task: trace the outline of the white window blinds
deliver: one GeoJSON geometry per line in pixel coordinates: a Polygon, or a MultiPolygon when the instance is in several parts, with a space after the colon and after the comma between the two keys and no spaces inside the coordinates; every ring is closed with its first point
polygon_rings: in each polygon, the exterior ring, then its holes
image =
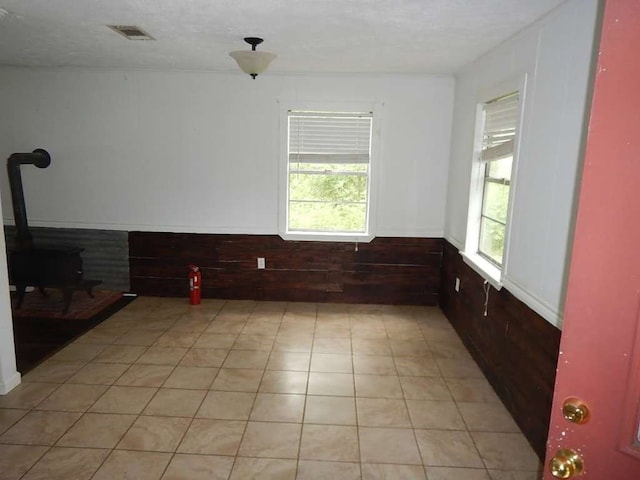
{"type": "Polygon", "coordinates": [[[289,111],[289,162],[325,164],[369,164],[372,117],[371,113],[357,113],[309,112],[289,111]]]}
{"type": "Polygon", "coordinates": [[[491,101],[485,104],[483,109],[484,113],[484,118],[483,141],[481,155],[481,162],[489,162],[508,157],[513,155],[518,117],[519,110],[518,106],[519,100],[519,96],[517,92],[491,101]]]}

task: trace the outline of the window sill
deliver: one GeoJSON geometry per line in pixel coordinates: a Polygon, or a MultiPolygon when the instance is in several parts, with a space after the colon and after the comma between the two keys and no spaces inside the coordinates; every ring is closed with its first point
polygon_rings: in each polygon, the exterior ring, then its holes
{"type": "Polygon", "coordinates": [[[478,254],[470,254],[463,251],[459,251],[465,263],[468,265],[482,277],[492,286],[497,290],[502,289],[501,276],[501,270],[478,254]]]}
{"type": "Polygon", "coordinates": [[[292,241],[315,241],[334,242],[357,243],[370,243],[376,236],[369,234],[342,234],[334,232],[329,233],[313,232],[285,232],[278,235],[285,240],[292,241]]]}

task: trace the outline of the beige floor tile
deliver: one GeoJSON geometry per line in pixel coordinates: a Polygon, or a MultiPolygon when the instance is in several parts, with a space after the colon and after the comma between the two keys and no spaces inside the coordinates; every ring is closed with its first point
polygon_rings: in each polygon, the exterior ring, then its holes
{"type": "Polygon", "coordinates": [[[307,337],[313,335],[315,330],[315,320],[312,319],[299,321],[285,319],[281,324],[279,329],[276,335],[292,337],[299,336],[307,337]]]}
{"type": "Polygon", "coordinates": [[[213,390],[228,391],[253,392],[257,392],[264,373],[263,369],[234,369],[222,368],[210,388],[213,390]]]}
{"type": "Polygon", "coordinates": [[[352,338],[352,349],[354,355],[372,355],[391,356],[392,354],[388,340],[385,338],[352,338]]]}
{"type": "Polygon", "coordinates": [[[246,427],[246,422],[242,421],[219,420],[209,419],[195,419],[188,429],[178,449],[179,453],[234,456],[237,452],[244,432],[246,427]]]}
{"type": "Polygon", "coordinates": [[[4,480],[19,480],[25,472],[42,457],[49,447],[39,446],[9,445],[0,445],[0,477],[4,480]]]}
{"type": "Polygon", "coordinates": [[[421,459],[412,429],[391,428],[378,428],[362,427],[358,429],[360,442],[361,460],[364,463],[385,463],[415,465],[421,465],[421,459]]]}
{"type": "Polygon", "coordinates": [[[90,449],[84,448],[58,448],[54,447],[45,454],[31,469],[22,479],[25,480],[89,480],[109,453],[109,450],[90,449]]]}
{"type": "Polygon", "coordinates": [[[208,367],[187,367],[177,366],[172,372],[163,385],[163,387],[168,388],[197,389],[208,389],[213,382],[219,370],[218,368],[208,367]]]}
{"type": "Polygon", "coordinates": [[[63,383],[82,368],[85,364],[85,362],[63,362],[48,360],[38,366],[22,377],[22,382],[25,383],[41,382],[56,383],[63,383]]]}
{"type": "Polygon", "coordinates": [[[275,335],[256,335],[240,334],[237,338],[232,348],[235,350],[257,350],[270,352],[272,350],[275,339],[275,335]]]}
{"type": "Polygon", "coordinates": [[[356,396],[361,397],[384,398],[404,398],[399,380],[397,376],[383,375],[360,375],[356,374],[354,377],[356,390],[356,396]]]}
{"type": "Polygon", "coordinates": [[[124,328],[94,328],[74,341],[77,343],[100,344],[108,345],[114,343],[123,333],[124,328]]]}
{"type": "Polygon", "coordinates": [[[106,345],[72,343],[55,354],[51,359],[55,361],[78,362],[87,362],[93,360],[102,351],[108,346],[106,345]]]}
{"type": "Polygon", "coordinates": [[[463,467],[480,468],[484,466],[472,439],[466,431],[422,430],[414,430],[422,456],[424,465],[431,466],[463,467]]]}
{"type": "Polygon", "coordinates": [[[394,356],[431,356],[431,352],[429,346],[425,340],[390,339],[389,343],[394,356]]]}
{"type": "Polygon", "coordinates": [[[142,364],[165,365],[178,365],[189,349],[181,347],[152,347],[147,348],[146,352],[137,359],[136,363],[142,364]]]}
{"type": "Polygon", "coordinates": [[[471,435],[483,460],[488,469],[497,470],[508,470],[537,471],[539,460],[523,435],[519,433],[496,433],[472,432],[471,435]]]}
{"type": "Polygon", "coordinates": [[[465,346],[458,338],[456,341],[436,341],[428,342],[434,358],[439,359],[455,359],[472,360],[472,358],[465,346]]]}
{"type": "Polygon", "coordinates": [[[227,334],[239,334],[244,327],[246,322],[230,321],[216,319],[208,325],[204,333],[227,334]]]}
{"type": "Polygon", "coordinates": [[[465,430],[466,426],[454,402],[448,401],[411,400],[406,401],[413,427],[419,429],[461,430],[465,430]]]}
{"type": "Polygon", "coordinates": [[[0,408],[13,408],[28,409],[33,408],[42,401],[61,385],[57,383],[24,383],[19,385],[5,395],[0,396],[0,408]]]}
{"type": "Polygon", "coordinates": [[[262,321],[249,319],[245,326],[241,332],[241,334],[252,335],[271,335],[275,336],[277,334],[279,327],[279,323],[273,322],[264,322],[262,321]]]}
{"type": "Polygon", "coordinates": [[[224,363],[224,368],[260,369],[264,369],[269,357],[269,352],[246,350],[231,350],[224,363]]]}
{"type": "Polygon", "coordinates": [[[480,369],[473,360],[465,359],[435,359],[442,374],[446,378],[484,378],[484,377],[480,369]]]}
{"type": "Polygon", "coordinates": [[[193,417],[200,406],[206,394],[206,390],[192,390],[178,389],[160,388],[152,399],[148,404],[143,412],[144,415],[170,416],[179,417],[193,417]]]}
{"type": "Polygon", "coordinates": [[[358,433],[356,427],[351,426],[318,425],[304,424],[302,432],[302,436],[300,450],[300,459],[311,460],[344,461],[342,462],[355,462],[359,461],[358,433]]]}
{"type": "Polygon", "coordinates": [[[309,371],[311,353],[305,352],[281,352],[273,351],[270,356],[267,366],[267,370],[305,371],[309,371]]]}
{"type": "Polygon", "coordinates": [[[92,480],[159,480],[171,458],[172,454],[168,453],[115,450],[109,456],[104,463],[96,473],[92,480]]]}
{"type": "Polygon", "coordinates": [[[328,337],[319,337],[314,339],[312,347],[313,353],[322,353],[345,354],[349,355],[352,353],[351,346],[351,339],[347,337],[332,338],[328,337]]]}
{"type": "Polygon", "coordinates": [[[354,355],[353,357],[354,373],[359,374],[394,375],[398,375],[393,358],[392,356],[369,355],[354,355]]]}
{"type": "Polygon", "coordinates": [[[329,479],[352,480],[361,480],[360,469],[359,463],[335,462],[323,461],[301,460],[298,464],[298,472],[296,480],[325,480],[329,479]]]}
{"type": "Polygon", "coordinates": [[[308,393],[310,395],[341,396],[346,396],[351,397],[355,396],[354,383],[354,378],[352,374],[334,373],[315,373],[313,372],[309,374],[308,393]]]}
{"type": "Polygon", "coordinates": [[[232,334],[223,334],[207,333],[203,333],[197,340],[193,346],[194,348],[217,349],[231,349],[238,335],[232,334]]]}
{"type": "Polygon", "coordinates": [[[307,389],[308,376],[308,372],[284,371],[266,371],[262,379],[259,389],[260,392],[269,393],[280,393],[305,394],[307,389]]]}
{"type": "Polygon", "coordinates": [[[117,363],[88,363],[76,373],[68,379],[67,383],[89,384],[104,385],[111,385],[126,371],[129,365],[117,363]]]}
{"type": "Polygon", "coordinates": [[[311,362],[310,371],[313,372],[340,373],[353,373],[352,355],[313,353],[311,357],[311,362]]]}
{"type": "Polygon", "coordinates": [[[145,387],[111,386],[104,394],[90,409],[91,412],[104,413],[135,414],[140,414],[156,392],[158,388],[145,387]]]}
{"type": "Polygon", "coordinates": [[[117,345],[109,345],[93,359],[95,362],[110,363],[122,363],[129,364],[133,363],[146,351],[147,347],[141,346],[117,345]]]}
{"type": "Polygon", "coordinates": [[[200,335],[199,333],[186,331],[188,332],[171,330],[164,333],[157,339],[153,346],[160,347],[181,347],[190,348],[196,341],[200,335]]]}
{"type": "Polygon", "coordinates": [[[0,434],[4,433],[8,429],[29,412],[28,410],[16,409],[0,409],[0,434]]]}
{"type": "Polygon", "coordinates": [[[400,381],[405,398],[413,400],[434,400],[451,401],[452,397],[444,379],[440,377],[400,377],[400,381]]]}
{"type": "Polygon", "coordinates": [[[126,371],[115,383],[116,385],[123,386],[154,387],[160,387],[165,381],[175,368],[172,366],[134,364],[129,367],[126,371]]]}
{"type": "Polygon", "coordinates": [[[463,402],[458,402],[458,407],[467,426],[469,431],[499,432],[512,433],[519,433],[520,431],[517,425],[505,407],[500,403],[489,403],[473,402],[469,403],[463,402]]]}
{"type": "Polygon", "coordinates": [[[199,409],[196,416],[200,418],[211,418],[233,420],[247,420],[251,412],[256,394],[247,392],[210,391],[206,396],[199,409]]]}
{"type": "Polygon", "coordinates": [[[412,427],[404,400],[392,399],[366,398],[356,398],[356,405],[358,425],[372,427],[412,427]]]}
{"type": "Polygon", "coordinates": [[[515,471],[493,470],[489,470],[488,472],[491,480],[540,480],[542,477],[542,472],[526,471],[515,471]]]}
{"type": "MultiPolygon", "coordinates": [[[[381,464],[362,464],[362,480],[426,480],[427,478],[423,467],[415,465],[403,465],[381,464]]],[[[451,480],[457,480],[457,477],[451,477],[451,480]]]]}
{"type": "Polygon", "coordinates": [[[100,448],[113,448],[118,442],[136,419],[136,415],[103,414],[88,413],[81,417],[57,443],[58,446],[100,448]]]}
{"type": "Polygon", "coordinates": [[[151,346],[162,335],[163,331],[153,330],[146,330],[137,329],[126,332],[113,343],[119,345],[146,346],[151,346]]]}
{"type": "MultiPolygon", "coordinates": [[[[462,480],[491,480],[486,470],[482,469],[459,468],[443,467],[426,467],[426,470],[429,480],[447,480],[451,479],[462,480]]],[[[500,480],[504,480],[504,477],[500,477],[500,480]]]]}
{"type": "Polygon", "coordinates": [[[251,458],[237,457],[232,473],[229,480],[296,480],[296,460],[291,460],[260,458],[251,458]]]}
{"type": "Polygon", "coordinates": [[[221,367],[228,354],[229,351],[225,349],[199,349],[193,348],[188,351],[180,362],[180,366],[209,367],[221,367]]]}
{"type": "Polygon", "coordinates": [[[273,347],[273,351],[278,352],[287,352],[310,353],[312,349],[313,339],[314,337],[309,335],[305,336],[299,335],[287,336],[289,335],[277,335],[273,347]]]}
{"type": "Polygon", "coordinates": [[[338,324],[326,323],[319,319],[316,325],[315,334],[315,338],[322,337],[345,337],[349,338],[351,335],[350,324],[338,324]]]}
{"type": "Polygon", "coordinates": [[[289,422],[298,423],[302,422],[305,403],[305,395],[285,394],[259,393],[256,398],[249,420],[256,421],[289,422]]]}
{"type": "Polygon", "coordinates": [[[499,398],[489,383],[486,379],[456,378],[447,378],[445,381],[455,401],[460,402],[500,402],[499,398]]]}
{"type": "Polygon", "coordinates": [[[168,417],[140,416],[131,427],[117,445],[116,449],[174,452],[191,422],[191,418],[168,417]]]}
{"type": "Polygon", "coordinates": [[[61,386],[38,405],[37,409],[42,410],[69,411],[83,412],[90,408],[95,402],[109,387],[105,385],[65,384],[61,386]]]}
{"type": "Polygon", "coordinates": [[[197,334],[204,332],[207,329],[211,322],[210,316],[205,315],[202,317],[195,317],[191,318],[186,316],[181,318],[172,325],[168,332],[198,333],[197,334]]]}
{"type": "Polygon", "coordinates": [[[442,375],[438,366],[434,359],[429,355],[414,356],[416,357],[406,356],[395,356],[394,359],[398,374],[402,376],[417,376],[440,377],[442,375]]]}
{"type": "Polygon", "coordinates": [[[233,457],[228,457],[208,455],[195,455],[177,454],[172,459],[165,473],[161,480],[227,480],[234,463],[233,457]]]}
{"type": "Polygon", "coordinates": [[[0,437],[0,442],[12,444],[33,445],[53,445],[82,414],[75,412],[60,412],[32,411],[26,415],[0,437]]]}
{"type": "Polygon", "coordinates": [[[304,423],[317,424],[342,425],[356,425],[356,418],[355,399],[351,397],[310,396],[307,396],[304,419],[304,423]]]}
{"type": "Polygon", "coordinates": [[[238,453],[240,456],[253,457],[292,459],[297,459],[301,432],[301,424],[283,423],[275,423],[249,422],[238,453]]]}

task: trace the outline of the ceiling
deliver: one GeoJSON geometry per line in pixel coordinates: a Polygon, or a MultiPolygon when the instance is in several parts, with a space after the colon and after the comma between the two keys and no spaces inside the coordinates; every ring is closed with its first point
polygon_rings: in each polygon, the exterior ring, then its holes
{"type": "Polygon", "coordinates": [[[446,74],[454,72],[566,0],[0,0],[0,64],[33,67],[71,67],[216,71],[239,71],[228,51],[249,48],[242,40],[245,36],[262,36],[266,41],[258,48],[278,54],[268,73],[419,73],[446,74]],[[129,41],[105,26],[110,25],[137,25],[154,37],[156,41],[129,41]]]}

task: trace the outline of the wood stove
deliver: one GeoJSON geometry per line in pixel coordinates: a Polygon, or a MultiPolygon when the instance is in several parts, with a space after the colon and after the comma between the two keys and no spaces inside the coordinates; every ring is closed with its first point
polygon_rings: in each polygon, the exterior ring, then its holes
{"type": "Polygon", "coordinates": [[[16,286],[16,308],[21,308],[27,286],[37,287],[41,293],[45,295],[45,288],[57,288],[62,290],[64,299],[63,314],[69,310],[74,290],[85,290],[92,297],[92,288],[102,282],[83,279],[83,264],[81,254],[84,249],[77,247],[52,247],[40,248],[34,245],[28,225],[21,174],[20,169],[21,165],[31,164],[39,168],[47,168],[51,162],[51,158],[48,152],[42,149],[37,149],[30,153],[14,153],[8,158],[7,166],[12,198],[14,216],[17,233],[15,247],[10,250],[8,256],[8,263],[10,283],[16,286]]]}

